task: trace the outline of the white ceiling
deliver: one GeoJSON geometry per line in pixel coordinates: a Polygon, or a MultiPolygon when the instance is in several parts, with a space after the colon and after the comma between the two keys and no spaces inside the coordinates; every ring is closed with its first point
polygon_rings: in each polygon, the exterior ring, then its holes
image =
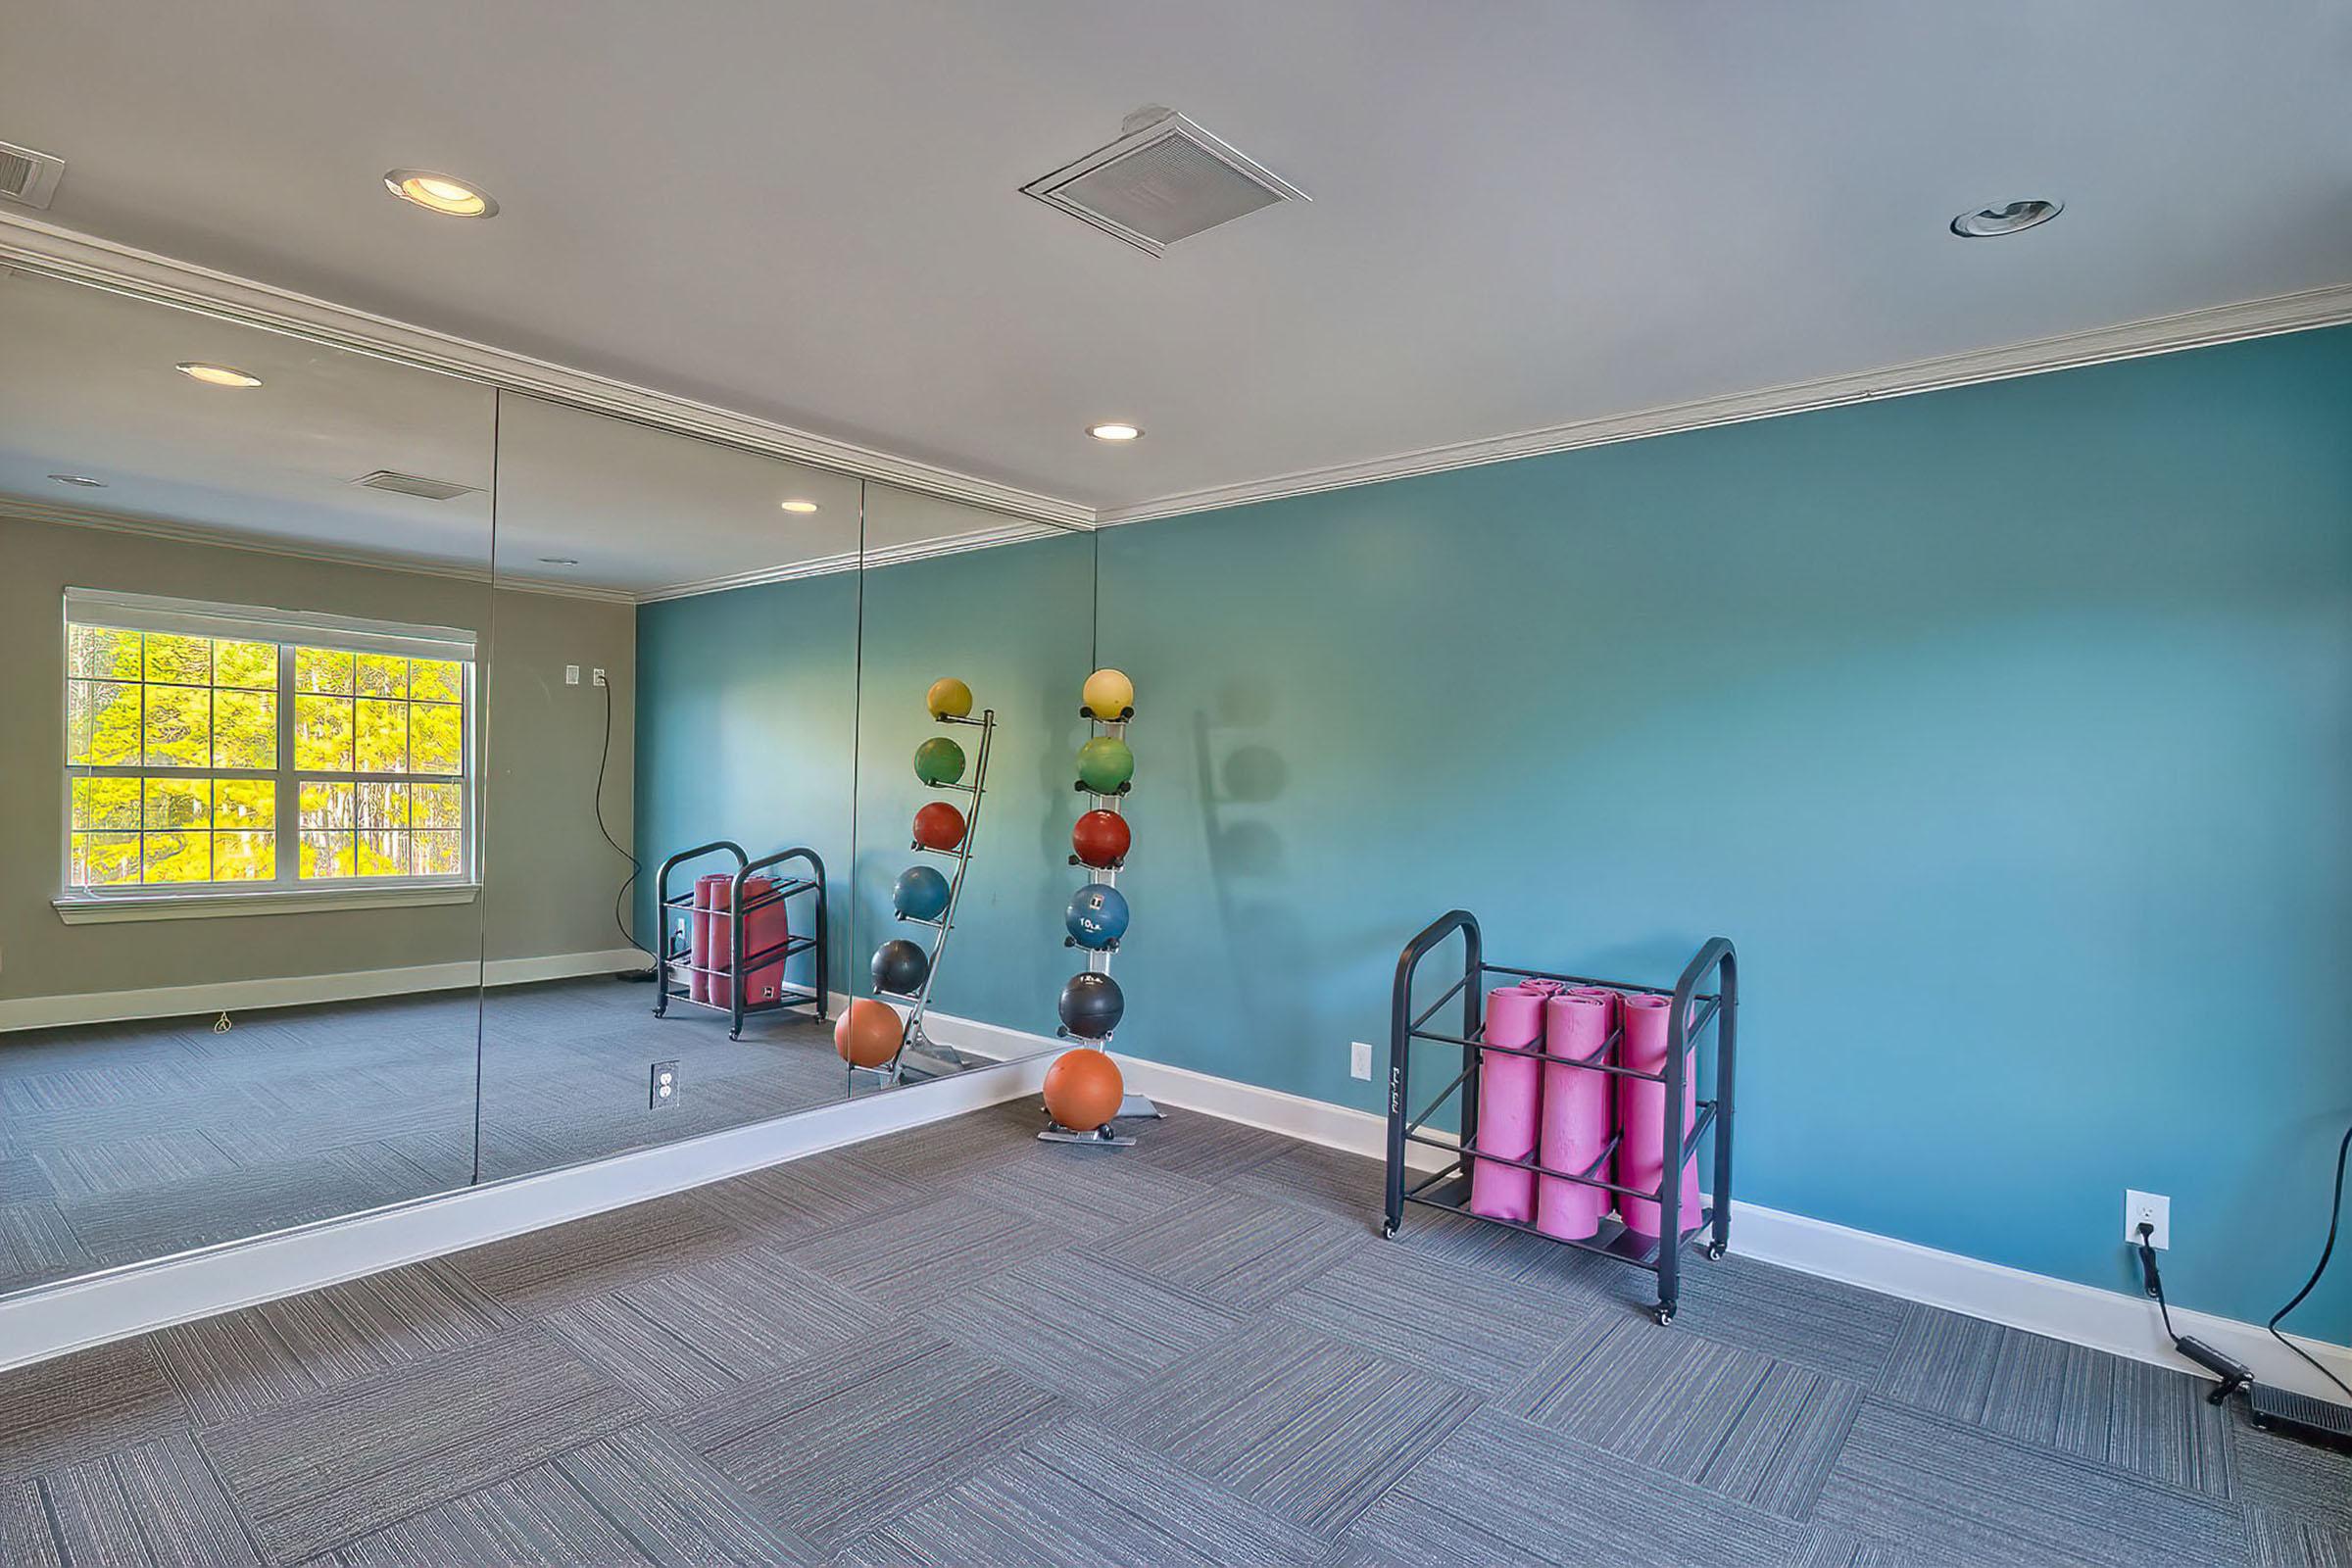
{"type": "Polygon", "coordinates": [[[979,0],[865,3],[403,0],[402,5],[14,0],[0,64],[0,135],[70,160],[51,218],[81,231],[1108,510],[1214,486],[2325,285],[2352,277],[2352,8],[2331,0],[2045,0],[1440,4],[1427,0],[979,0]],[[1315,196],[1210,231],[1153,260],[1014,192],[1110,136],[1145,102],[1178,107],[1315,196]],[[442,220],[385,197],[376,177],[394,165],[445,170],[478,181],[505,205],[491,222],[442,220]],[[2015,239],[1964,243],[1944,231],[1953,213],[2028,195],[2065,199],[2060,220],[2015,239]],[[1081,426],[1116,416],[1150,431],[1131,449],[1089,442],[1081,426]]]}

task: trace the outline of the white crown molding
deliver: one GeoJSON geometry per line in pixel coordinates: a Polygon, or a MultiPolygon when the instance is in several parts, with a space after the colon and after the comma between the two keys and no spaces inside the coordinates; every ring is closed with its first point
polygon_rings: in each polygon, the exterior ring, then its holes
{"type": "Polygon", "coordinates": [[[984,529],[857,553],[851,552],[673,584],[636,595],[637,604],[682,599],[765,584],[804,579],[840,572],[876,569],[961,553],[1067,535],[1071,530],[1044,523],[1017,521],[984,529]]]}
{"type": "Polygon", "coordinates": [[[2195,311],[1857,372],[1672,405],[1171,495],[1095,514],[1096,526],[1110,526],[1729,424],[2352,322],[2352,283],[2195,311]]]}
{"type": "Polygon", "coordinates": [[[1091,527],[1092,508],[564,366],[85,235],[16,212],[0,211],[0,266],[128,293],[530,394],[658,425],[785,459],[1064,527],[1091,527]]]}
{"type": "Polygon", "coordinates": [[[628,591],[507,573],[488,567],[335,549],[294,542],[264,539],[199,524],[106,512],[61,504],[0,497],[0,517],[54,526],[93,529],[297,560],[488,584],[501,591],[516,591],[619,604],[634,604],[638,597],[628,591]]]}

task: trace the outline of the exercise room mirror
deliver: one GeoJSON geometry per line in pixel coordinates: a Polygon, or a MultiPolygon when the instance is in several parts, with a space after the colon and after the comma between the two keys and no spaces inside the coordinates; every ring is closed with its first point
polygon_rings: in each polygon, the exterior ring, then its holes
{"type": "Polygon", "coordinates": [[[1006,518],[965,505],[868,482],[858,752],[858,843],[852,982],[869,1026],[858,1049],[875,1063],[861,1082],[904,1082],[1031,1052],[1054,1031],[1057,993],[1078,962],[1064,946],[1063,910],[1082,878],[1070,862],[1072,826],[1086,800],[1075,788],[1078,748],[1089,736],[1079,706],[1095,639],[1095,538],[1006,518]]]}
{"type": "Polygon", "coordinates": [[[500,661],[488,763],[514,809],[493,815],[486,910],[481,1146],[485,1181],[672,1141],[843,1100],[847,1073],[833,1047],[831,997],[845,977],[856,738],[860,485],[856,478],[512,392],[500,402],[500,661]]]}
{"type": "Polygon", "coordinates": [[[481,771],[479,708],[494,607],[489,580],[494,403],[487,388],[407,366],[23,270],[0,270],[0,637],[18,688],[0,711],[0,1291],[16,1290],[463,1186],[472,1178],[482,821],[502,808],[481,771]]]}

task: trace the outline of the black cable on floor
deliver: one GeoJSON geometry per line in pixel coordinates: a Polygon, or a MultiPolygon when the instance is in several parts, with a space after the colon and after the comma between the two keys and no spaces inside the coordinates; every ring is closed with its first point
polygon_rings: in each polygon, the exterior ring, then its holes
{"type": "Polygon", "coordinates": [[[2347,1156],[2352,1156],[2352,1126],[2348,1126],[2338,1150],[2327,1237],[2318,1262],[2310,1278],[2289,1301],[2271,1317],[2267,1326],[2279,1343],[2304,1360],[2352,1399],[2352,1389],[2310,1354],[2285,1337],[2279,1327],[2282,1320],[2304,1301],[2318,1285],[2328,1269],[2338,1235],[2346,1179],[2347,1156]]]}
{"type": "Polygon", "coordinates": [[[612,688],[609,677],[603,686],[605,697],[604,737],[595,791],[595,812],[600,831],[610,846],[629,862],[631,869],[616,893],[613,913],[615,924],[628,947],[647,952],[637,941],[623,915],[627,894],[642,871],[641,861],[611,834],[605,817],[602,798],[609,764],[612,725],[612,688]]]}

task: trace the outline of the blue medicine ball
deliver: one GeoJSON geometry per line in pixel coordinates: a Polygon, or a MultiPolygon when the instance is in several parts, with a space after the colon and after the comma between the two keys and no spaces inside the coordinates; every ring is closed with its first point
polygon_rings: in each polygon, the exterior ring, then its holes
{"type": "Polygon", "coordinates": [[[897,878],[893,892],[894,910],[903,917],[918,920],[936,920],[946,912],[950,896],[950,886],[946,877],[934,867],[916,865],[906,870],[897,878]]]}
{"type": "Polygon", "coordinates": [[[1100,950],[1120,939],[1129,927],[1130,913],[1128,904],[1116,888],[1106,883],[1094,883],[1081,888],[1070,902],[1065,914],[1065,927],[1081,948],[1100,950]]]}

